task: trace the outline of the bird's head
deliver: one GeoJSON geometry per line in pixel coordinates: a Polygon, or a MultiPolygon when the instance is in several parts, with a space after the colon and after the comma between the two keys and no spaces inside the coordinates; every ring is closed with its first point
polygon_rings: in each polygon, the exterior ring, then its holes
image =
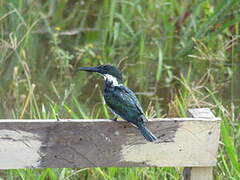
{"type": "Polygon", "coordinates": [[[81,67],[80,70],[85,71],[91,72],[95,72],[99,73],[104,76],[105,80],[112,82],[114,86],[116,86],[120,84],[122,84],[122,82],[123,80],[121,71],[116,67],[113,65],[105,64],[107,65],[102,65],[94,67],[81,67]]]}

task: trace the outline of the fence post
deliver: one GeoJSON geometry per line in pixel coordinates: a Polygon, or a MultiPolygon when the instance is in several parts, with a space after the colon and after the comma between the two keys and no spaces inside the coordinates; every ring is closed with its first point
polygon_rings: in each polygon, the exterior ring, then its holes
{"type": "MultiPolygon", "coordinates": [[[[213,172],[213,167],[185,167],[183,171],[183,174],[184,180],[211,180],[213,179],[213,175],[212,170],[213,172]]],[[[188,112],[188,117],[201,118],[215,118],[214,114],[212,113],[210,109],[206,108],[198,108],[194,109],[189,109],[188,112]]]]}

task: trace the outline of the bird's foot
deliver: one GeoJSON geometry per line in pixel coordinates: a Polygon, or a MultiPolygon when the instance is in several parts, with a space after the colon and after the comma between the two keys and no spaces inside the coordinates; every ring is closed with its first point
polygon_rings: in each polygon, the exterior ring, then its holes
{"type": "Polygon", "coordinates": [[[113,117],[115,118],[110,118],[110,120],[117,122],[118,117],[113,117]]]}
{"type": "Polygon", "coordinates": [[[60,119],[58,114],[56,114],[56,118],[57,122],[60,122],[60,119]]]}

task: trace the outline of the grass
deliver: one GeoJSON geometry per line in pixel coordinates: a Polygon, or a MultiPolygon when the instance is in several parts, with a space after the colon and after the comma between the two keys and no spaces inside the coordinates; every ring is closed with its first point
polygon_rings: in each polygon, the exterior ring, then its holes
{"type": "MultiPolygon", "coordinates": [[[[56,118],[56,114],[61,118],[109,118],[110,114],[100,96],[102,87],[101,80],[93,75],[88,76],[77,71],[78,67],[109,63],[118,65],[125,73],[125,84],[136,92],[148,117],[185,116],[188,107],[210,107],[216,115],[223,119],[221,126],[221,144],[219,150],[217,166],[214,170],[215,179],[240,179],[239,153],[240,145],[240,124],[239,69],[239,28],[240,16],[239,10],[240,4],[238,0],[196,0],[192,1],[162,0],[152,0],[148,1],[132,0],[71,1],[67,0],[58,1],[54,0],[39,1],[29,0],[0,0],[0,118],[56,118]]],[[[71,169],[14,170],[4,171],[4,179],[167,179],[179,179],[182,169],[170,168],[107,168],[71,169]]]]}

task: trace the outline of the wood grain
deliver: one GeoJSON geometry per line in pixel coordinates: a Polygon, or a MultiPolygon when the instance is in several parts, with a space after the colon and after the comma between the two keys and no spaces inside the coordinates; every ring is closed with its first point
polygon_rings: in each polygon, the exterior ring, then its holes
{"type": "Polygon", "coordinates": [[[170,119],[154,119],[148,122],[148,128],[159,138],[158,142],[152,143],[145,140],[135,127],[124,121],[116,122],[105,120],[62,120],[59,122],[55,120],[0,120],[0,169],[23,168],[41,168],[86,167],[132,166],[155,166],[159,167],[170,166],[185,166],[189,167],[212,166],[216,165],[216,156],[218,144],[220,118],[172,118],[170,119]]]}

